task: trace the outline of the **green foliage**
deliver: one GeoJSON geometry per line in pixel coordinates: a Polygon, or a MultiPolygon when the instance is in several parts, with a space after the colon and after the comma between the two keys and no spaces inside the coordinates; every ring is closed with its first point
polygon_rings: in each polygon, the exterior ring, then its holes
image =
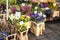
{"type": "Polygon", "coordinates": [[[11,5],[15,5],[16,4],[16,0],[8,0],[8,4],[11,5]]]}
{"type": "Polygon", "coordinates": [[[53,10],[56,11],[58,7],[59,6],[53,6],[53,3],[52,2],[48,2],[48,7],[53,10]]]}
{"type": "Polygon", "coordinates": [[[37,11],[39,12],[43,10],[38,6],[36,6],[34,7],[32,7],[32,12],[37,11]],[[36,9],[34,8],[37,7],[39,8],[36,9]]]}
{"type": "Polygon", "coordinates": [[[25,31],[26,30],[28,29],[26,28],[25,24],[21,25],[19,25],[18,31],[21,32],[25,31]]]}
{"type": "Polygon", "coordinates": [[[6,0],[1,0],[1,2],[0,0],[1,4],[6,4],[6,0]]]}

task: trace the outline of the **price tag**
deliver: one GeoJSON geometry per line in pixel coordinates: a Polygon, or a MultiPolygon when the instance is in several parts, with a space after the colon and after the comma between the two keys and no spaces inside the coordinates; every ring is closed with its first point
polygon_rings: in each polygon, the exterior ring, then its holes
{"type": "Polygon", "coordinates": [[[15,16],[21,16],[21,12],[17,12],[16,11],[15,16]]]}
{"type": "Polygon", "coordinates": [[[15,19],[17,19],[21,16],[21,12],[16,12],[15,15],[15,19]]]}

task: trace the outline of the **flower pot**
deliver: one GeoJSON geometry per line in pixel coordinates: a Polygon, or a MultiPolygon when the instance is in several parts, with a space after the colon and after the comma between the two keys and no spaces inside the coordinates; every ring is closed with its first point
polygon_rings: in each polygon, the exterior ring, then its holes
{"type": "Polygon", "coordinates": [[[38,23],[34,22],[31,22],[31,29],[30,29],[32,33],[33,33],[37,36],[42,35],[43,29],[45,30],[45,23],[43,22],[38,23]]]}
{"type": "Polygon", "coordinates": [[[20,40],[28,40],[28,30],[22,32],[19,32],[21,33],[17,35],[19,39],[20,40]]]}

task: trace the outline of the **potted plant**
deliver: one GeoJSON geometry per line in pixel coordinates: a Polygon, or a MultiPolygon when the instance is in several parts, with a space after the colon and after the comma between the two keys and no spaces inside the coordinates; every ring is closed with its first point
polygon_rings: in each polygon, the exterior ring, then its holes
{"type": "Polygon", "coordinates": [[[45,17],[39,13],[37,13],[36,11],[33,13],[31,13],[30,18],[32,22],[31,23],[31,32],[35,34],[36,36],[40,36],[38,35],[42,34],[43,27],[44,29],[45,27],[45,23],[44,25],[45,19],[45,17]]]}
{"type": "MultiPolygon", "coordinates": [[[[15,27],[16,25],[17,31],[19,32],[19,36],[18,34],[20,40],[25,40],[26,38],[25,38],[28,32],[28,30],[30,27],[29,20],[30,22],[30,17],[25,15],[21,15],[21,17],[20,15],[18,19],[12,18],[15,20],[11,22],[14,22],[15,27]],[[23,35],[24,34],[26,35],[23,35]]],[[[28,35],[27,37],[28,40],[28,35]]]]}

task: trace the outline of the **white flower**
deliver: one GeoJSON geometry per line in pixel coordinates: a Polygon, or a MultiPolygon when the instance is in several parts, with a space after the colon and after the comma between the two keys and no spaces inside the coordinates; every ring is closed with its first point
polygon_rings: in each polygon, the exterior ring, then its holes
{"type": "Polygon", "coordinates": [[[46,15],[43,15],[43,17],[46,17],[46,15]]]}
{"type": "Polygon", "coordinates": [[[12,20],[14,19],[14,15],[12,14],[8,17],[12,20]]]}
{"type": "Polygon", "coordinates": [[[19,24],[22,25],[25,23],[22,21],[20,21],[19,24]]]}
{"type": "Polygon", "coordinates": [[[39,16],[41,16],[43,15],[41,11],[39,14],[38,12],[39,16]]]}
{"type": "Polygon", "coordinates": [[[54,3],[53,6],[56,6],[56,3],[54,3]]]}
{"type": "Polygon", "coordinates": [[[21,6],[25,6],[25,3],[22,3],[21,6]]]}
{"type": "Polygon", "coordinates": [[[35,7],[36,10],[38,7],[35,7]]]}
{"type": "Polygon", "coordinates": [[[37,14],[37,11],[34,11],[34,14],[37,14]]]}
{"type": "Polygon", "coordinates": [[[46,7],[46,11],[47,10],[50,8],[46,7]]]}

